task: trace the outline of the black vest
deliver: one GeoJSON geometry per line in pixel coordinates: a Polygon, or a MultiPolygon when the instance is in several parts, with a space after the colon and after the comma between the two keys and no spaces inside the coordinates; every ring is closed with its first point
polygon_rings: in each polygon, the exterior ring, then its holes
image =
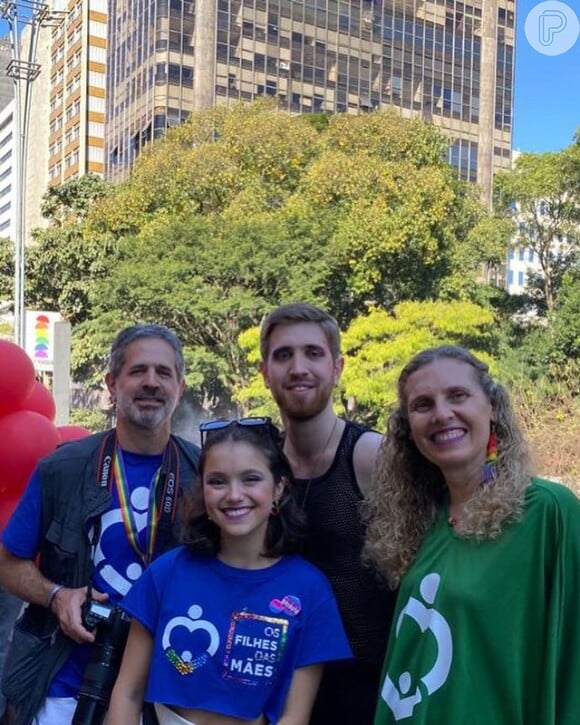
{"type": "MultiPolygon", "coordinates": [[[[39,463],[38,468],[41,481],[42,511],[39,566],[41,572],[52,581],[73,588],[83,587],[89,583],[92,570],[92,548],[88,533],[90,523],[109,509],[112,495],[98,483],[99,454],[106,432],[63,445],[39,463]]],[[[63,634],[58,627],[56,618],[46,607],[30,604],[16,625],[12,645],[7,658],[2,683],[3,692],[12,705],[15,725],[28,725],[39,710],[53,677],[67,659],[75,643],[63,634]]],[[[179,498],[196,483],[199,447],[178,437],[173,437],[177,447],[179,459],[179,498]]],[[[174,528],[159,539],[160,551],[165,551],[178,544],[177,533],[179,523],[175,522],[174,528]]]]}

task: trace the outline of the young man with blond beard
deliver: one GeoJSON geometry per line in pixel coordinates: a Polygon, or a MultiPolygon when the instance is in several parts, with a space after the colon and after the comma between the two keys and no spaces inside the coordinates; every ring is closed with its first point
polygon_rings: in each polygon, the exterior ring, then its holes
{"type": "Polygon", "coordinates": [[[380,584],[375,573],[362,562],[361,557],[365,531],[360,515],[360,504],[370,487],[374,465],[381,439],[379,434],[337,416],[333,409],[333,393],[340,380],[344,362],[340,354],[340,333],[336,321],[324,311],[308,304],[298,303],[276,308],[264,321],[261,328],[261,372],[280,410],[285,434],[284,449],[297,480],[297,498],[307,515],[308,531],[304,555],[327,575],[334,589],[355,660],[327,665],[311,718],[311,725],[369,725],[373,722],[382,664],[394,605],[394,594],[380,584]]]}

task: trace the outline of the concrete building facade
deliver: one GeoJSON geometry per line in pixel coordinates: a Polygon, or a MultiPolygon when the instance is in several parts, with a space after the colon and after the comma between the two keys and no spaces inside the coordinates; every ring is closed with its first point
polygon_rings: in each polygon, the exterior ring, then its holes
{"type": "MultiPolygon", "coordinates": [[[[107,7],[106,0],[55,0],[48,3],[52,18],[39,28],[34,61],[38,64],[39,72],[30,85],[30,110],[27,140],[27,164],[25,185],[25,235],[27,244],[31,241],[31,231],[47,224],[41,213],[42,198],[50,185],[56,185],[87,173],[104,174],[104,151],[107,7]]],[[[22,29],[20,58],[28,58],[32,27],[28,24],[22,29]]],[[[11,58],[10,45],[7,40],[0,43],[0,63],[8,64],[11,58]]],[[[4,86],[0,81],[0,98],[4,86]]]]}
{"type": "Polygon", "coordinates": [[[405,116],[419,116],[440,126],[450,136],[449,159],[463,179],[479,182],[485,199],[491,199],[492,169],[510,167],[512,127],[514,38],[514,0],[262,0],[158,0],[154,4],[139,0],[110,0],[106,175],[116,181],[126,177],[143,144],[165,133],[165,128],[181,123],[192,110],[253,99],[263,95],[275,97],[280,107],[291,112],[362,112],[394,105],[405,116]]]}
{"type": "MultiPolygon", "coordinates": [[[[46,221],[41,214],[41,201],[49,182],[48,155],[50,76],[50,59],[51,27],[41,27],[38,32],[36,60],[41,70],[31,85],[30,98],[30,111],[27,144],[27,156],[25,190],[25,235],[27,245],[32,241],[31,231],[36,228],[46,226],[46,221]]],[[[22,33],[21,40],[21,57],[27,57],[31,36],[30,27],[26,26],[22,33]]]]}
{"type": "Polygon", "coordinates": [[[7,75],[7,69],[12,57],[10,41],[9,37],[0,38],[0,111],[12,100],[14,93],[14,86],[13,79],[7,75]]]}
{"type": "Polygon", "coordinates": [[[0,111],[0,237],[14,238],[14,181],[13,177],[14,161],[14,138],[15,134],[14,121],[14,101],[10,100],[0,111]]]}
{"type": "Polygon", "coordinates": [[[14,80],[8,76],[6,71],[11,60],[11,50],[9,38],[0,38],[0,237],[6,237],[13,238],[14,232],[13,209],[13,172],[14,164],[13,153],[14,131],[14,80]]]}
{"type": "Polygon", "coordinates": [[[69,0],[52,8],[65,12],[64,21],[51,31],[50,54],[50,72],[48,150],[48,166],[49,184],[56,185],[90,172],[100,175],[104,174],[104,135],[105,115],[107,0],[69,0]]]}

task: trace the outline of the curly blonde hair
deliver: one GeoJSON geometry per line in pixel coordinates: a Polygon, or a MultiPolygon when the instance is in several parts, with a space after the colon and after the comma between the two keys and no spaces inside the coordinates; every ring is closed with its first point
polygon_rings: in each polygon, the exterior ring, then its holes
{"type": "Polygon", "coordinates": [[[447,345],[425,350],[415,356],[401,372],[398,383],[398,408],[389,416],[387,432],[378,455],[373,487],[364,505],[364,511],[368,524],[365,555],[385,577],[392,588],[396,588],[403,574],[410,568],[427,533],[447,499],[447,490],[441,470],[421,454],[411,439],[407,410],[406,383],[414,372],[438,359],[457,360],[473,367],[478,381],[489,401],[495,414],[495,431],[497,439],[497,460],[493,480],[480,488],[465,506],[458,534],[465,538],[492,539],[499,537],[505,524],[521,515],[524,504],[525,492],[531,480],[530,461],[526,443],[505,389],[490,377],[487,365],[461,347],[447,345]]]}

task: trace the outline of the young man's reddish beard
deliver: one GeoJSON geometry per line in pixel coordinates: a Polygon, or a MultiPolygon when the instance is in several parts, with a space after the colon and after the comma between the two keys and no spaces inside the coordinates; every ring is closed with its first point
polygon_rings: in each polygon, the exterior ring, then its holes
{"type": "Polygon", "coordinates": [[[278,400],[277,402],[280,408],[281,412],[286,418],[298,421],[303,421],[313,419],[322,412],[326,406],[328,402],[322,403],[318,398],[310,403],[301,405],[291,404],[282,404],[282,406],[278,400]]]}

